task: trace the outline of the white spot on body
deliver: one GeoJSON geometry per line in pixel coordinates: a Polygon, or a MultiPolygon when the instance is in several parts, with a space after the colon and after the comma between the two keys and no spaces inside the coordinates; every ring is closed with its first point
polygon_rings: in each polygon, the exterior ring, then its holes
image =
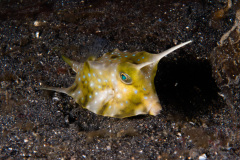
{"type": "Polygon", "coordinates": [[[93,87],[94,85],[94,83],[92,81],[90,84],[90,87],[93,87]]]}
{"type": "Polygon", "coordinates": [[[134,93],[137,94],[138,92],[139,91],[135,90],[134,93]]]}
{"type": "Polygon", "coordinates": [[[117,96],[117,98],[121,99],[120,98],[122,97],[121,94],[118,93],[117,96]]]}

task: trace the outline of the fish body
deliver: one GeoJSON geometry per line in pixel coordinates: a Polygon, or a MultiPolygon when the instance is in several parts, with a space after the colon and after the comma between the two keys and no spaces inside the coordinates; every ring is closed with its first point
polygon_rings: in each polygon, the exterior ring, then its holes
{"type": "Polygon", "coordinates": [[[105,116],[121,118],[135,116],[135,115],[144,114],[157,115],[162,108],[155,90],[154,82],[154,78],[156,74],[158,62],[163,57],[177,49],[191,42],[189,41],[178,45],[158,54],[151,54],[145,51],[139,52],[133,52],[131,53],[126,51],[122,52],[117,49],[111,52],[105,53],[101,58],[90,57],[83,63],[79,63],[71,60],[63,56],[64,61],[69,64],[76,73],[76,79],[72,86],[68,88],[47,88],[47,89],[65,93],[72,97],[79,104],[85,108],[97,114],[105,116]]]}

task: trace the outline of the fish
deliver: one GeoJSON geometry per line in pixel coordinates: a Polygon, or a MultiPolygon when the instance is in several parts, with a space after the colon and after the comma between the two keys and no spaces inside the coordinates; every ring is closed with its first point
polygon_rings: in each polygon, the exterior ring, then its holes
{"type": "Polygon", "coordinates": [[[62,55],[63,60],[76,72],[76,77],[74,82],[69,88],[64,88],[46,87],[45,89],[64,93],[70,96],[79,104],[84,108],[98,115],[119,118],[124,118],[139,115],[147,114],[157,116],[162,109],[160,102],[155,89],[154,80],[157,70],[158,63],[162,58],[176,50],[192,42],[191,40],[175,46],[160,53],[156,54],[149,53],[145,51],[138,51],[134,52],[122,51],[118,49],[106,53],[102,56],[98,58],[91,56],[83,63],[76,62],[62,55]]]}

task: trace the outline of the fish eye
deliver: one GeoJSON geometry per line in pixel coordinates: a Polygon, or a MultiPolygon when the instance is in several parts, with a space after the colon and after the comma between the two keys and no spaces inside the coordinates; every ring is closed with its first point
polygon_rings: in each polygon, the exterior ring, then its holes
{"type": "Polygon", "coordinates": [[[128,74],[121,72],[120,74],[120,78],[123,83],[127,84],[131,84],[132,83],[132,79],[131,78],[128,74]]]}

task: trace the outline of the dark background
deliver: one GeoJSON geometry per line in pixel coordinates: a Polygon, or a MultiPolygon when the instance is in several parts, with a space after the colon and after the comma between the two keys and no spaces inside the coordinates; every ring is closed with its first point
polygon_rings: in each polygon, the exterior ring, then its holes
{"type": "Polygon", "coordinates": [[[183,0],[179,1],[175,0],[111,1],[102,0],[70,1],[51,1],[0,0],[0,123],[0,159],[21,159],[26,158],[63,159],[197,159],[205,156],[209,159],[239,159],[240,153],[239,86],[240,71],[239,64],[240,55],[239,44],[239,18],[236,13],[240,5],[238,1],[183,0]],[[90,56],[99,56],[116,48],[121,50],[138,51],[142,50],[154,53],[163,51],[175,45],[193,39],[193,43],[178,50],[160,61],[155,79],[156,89],[163,108],[160,114],[156,117],[147,115],[120,119],[100,116],[82,108],[74,102],[72,98],[64,94],[40,90],[40,86],[68,87],[74,82],[74,73],[64,62],[61,58],[61,54],[83,63],[90,56]],[[231,29],[234,24],[238,24],[236,28],[229,33],[223,44],[218,43],[222,36],[231,29]],[[228,2],[233,2],[230,8],[228,2]]]}

